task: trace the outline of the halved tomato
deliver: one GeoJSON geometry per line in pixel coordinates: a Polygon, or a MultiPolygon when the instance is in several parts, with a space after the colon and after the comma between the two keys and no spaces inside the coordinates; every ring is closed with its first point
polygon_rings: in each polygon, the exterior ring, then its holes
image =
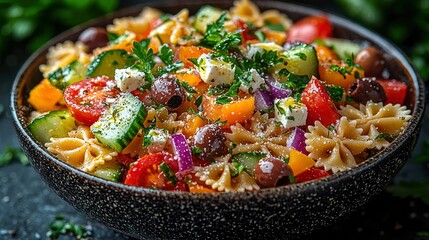
{"type": "Polygon", "coordinates": [[[171,171],[173,175],[178,172],[178,163],[171,154],[161,152],[144,156],[135,162],[129,169],[124,182],[127,185],[137,186],[147,188],[152,188],[164,190],[183,191],[188,191],[186,183],[182,180],[177,180],[177,182],[173,184],[167,177],[164,173],[161,168],[161,164],[166,164],[171,171]]]}
{"type": "Polygon", "coordinates": [[[91,78],[80,81],[72,84],[67,87],[64,92],[64,98],[68,109],[72,114],[76,120],[88,126],[90,126],[97,121],[103,112],[109,107],[109,103],[113,102],[120,94],[120,90],[115,87],[110,87],[116,85],[113,80],[112,80],[104,76],[103,77],[91,78]]]}
{"type": "Polygon", "coordinates": [[[298,21],[291,26],[288,31],[286,40],[290,42],[291,41],[301,41],[307,43],[312,43],[315,39],[320,38],[324,38],[331,37],[333,33],[333,28],[327,16],[323,15],[321,16],[312,16],[304,18],[298,21]]]}

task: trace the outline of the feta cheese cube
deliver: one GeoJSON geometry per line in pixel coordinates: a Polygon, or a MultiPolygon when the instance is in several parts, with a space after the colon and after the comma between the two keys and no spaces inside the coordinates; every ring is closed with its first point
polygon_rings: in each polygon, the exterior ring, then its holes
{"type": "Polygon", "coordinates": [[[249,82],[242,81],[240,86],[239,89],[243,92],[248,93],[252,93],[256,90],[262,88],[264,88],[265,84],[265,82],[264,80],[255,69],[251,69],[250,71],[252,78],[249,82]]]}
{"type": "Polygon", "coordinates": [[[307,108],[304,104],[295,102],[295,98],[290,97],[283,99],[277,99],[274,101],[275,107],[275,116],[278,121],[286,128],[290,128],[298,126],[302,126],[306,124],[307,112],[307,108]]]}
{"type": "Polygon", "coordinates": [[[210,54],[202,54],[198,59],[199,65],[197,69],[199,73],[202,80],[206,83],[214,85],[230,84],[234,81],[235,68],[233,68],[231,63],[228,63],[219,59],[211,59],[210,54]]]}
{"type": "Polygon", "coordinates": [[[283,50],[283,48],[279,45],[278,45],[273,42],[268,42],[270,43],[260,43],[252,44],[250,45],[247,53],[246,56],[248,59],[252,59],[257,52],[261,53],[264,51],[262,50],[268,51],[273,50],[271,51],[276,51],[278,52],[283,50]]]}
{"type": "Polygon", "coordinates": [[[145,137],[146,138],[150,138],[150,143],[147,147],[148,152],[150,153],[154,153],[159,152],[163,150],[169,137],[169,136],[168,132],[164,131],[161,129],[151,129],[147,134],[145,137]]]}
{"type": "Polygon", "coordinates": [[[146,83],[145,80],[145,74],[142,72],[135,69],[130,68],[127,68],[123,69],[116,69],[115,72],[115,78],[116,84],[121,91],[125,92],[129,92],[137,89],[141,87],[146,83]]]}

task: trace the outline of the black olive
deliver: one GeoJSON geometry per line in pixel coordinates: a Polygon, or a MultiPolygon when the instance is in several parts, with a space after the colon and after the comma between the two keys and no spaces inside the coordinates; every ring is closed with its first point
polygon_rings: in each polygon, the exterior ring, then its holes
{"type": "Polygon", "coordinates": [[[83,43],[88,47],[88,51],[91,52],[95,49],[97,48],[106,46],[109,41],[107,33],[105,29],[100,27],[90,27],[82,32],[79,36],[78,40],[83,43]]]}
{"type": "Polygon", "coordinates": [[[385,102],[386,100],[386,96],[384,90],[381,85],[377,82],[375,77],[369,78],[364,77],[366,78],[361,78],[356,80],[350,87],[348,91],[349,95],[357,102],[360,103],[365,104],[369,101],[376,102],[385,102]]]}
{"type": "Polygon", "coordinates": [[[370,46],[363,49],[356,55],[355,59],[355,63],[362,67],[363,68],[365,72],[365,76],[372,77],[376,77],[380,76],[382,72],[385,67],[385,61],[381,53],[375,48],[371,46],[370,46]]]}
{"type": "Polygon", "coordinates": [[[256,166],[254,172],[256,181],[258,185],[262,188],[275,187],[278,185],[279,181],[285,178],[293,175],[291,168],[283,161],[277,158],[271,157],[267,157],[260,160],[256,166]]]}
{"type": "Polygon", "coordinates": [[[222,155],[226,154],[227,148],[225,144],[226,138],[222,129],[218,126],[214,124],[211,124],[198,128],[193,138],[193,145],[201,150],[201,153],[198,155],[203,159],[209,160],[222,155]]]}
{"type": "Polygon", "coordinates": [[[161,105],[166,106],[171,109],[175,109],[179,107],[183,103],[185,96],[184,92],[178,81],[175,77],[171,75],[165,74],[155,79],[151,86],[151,92],[152,98],[156,103],[161,105]]]}

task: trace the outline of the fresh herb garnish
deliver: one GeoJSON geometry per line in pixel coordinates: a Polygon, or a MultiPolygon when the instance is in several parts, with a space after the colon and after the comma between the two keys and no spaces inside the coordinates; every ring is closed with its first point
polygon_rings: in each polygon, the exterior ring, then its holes
{"type": "Polygon", "coordinates": [[[233,98],[237,98],[238,96],[238,91],[241,84],[242,83],[238,81],[233,84],[232,84],[226,93],[221,95],[216,98],[216,103],[219,104],[226,104],[232,102],[233,98]]]}
{"type": "Polygon", "coordinates": [[[196,110],[192,108],[190,108],[189,107],[188,112],[193,114],[199,117],[200,119],[205,120],[206,120],[205,117],[204,117],[196,110]]]}
{"type": "Polygon", "coordinates": [[[233,168],[230,168],[230,173],[232,178],[234,178],[238,176],[239,176],[239,175],[244,169],[244,165],[240,163],[237,161],[233,161],[232,166],[233,164],[233,168]]]}
{"type": "Polygon", "coordinates": [[[50,223],[49,224],[49,228],[50,230],[46,233],[46,237],[50,239],[58,239],[60,235],[65,235],[69,234],[73,236],[77,239],[89,239],[90,236],[91,238],[92,233],[91,228],[76,224],[74,222],[65,220],[64,216],[62,215],[57,215],[54,221],[50,223]]]}
{"type": "Polygon", "coordinates": [[[291,184],[296,183],[296,180],[294,176],[292,175],[290,175],[289,177],[288,175],[289,181],[291,184]]]}
{"type": "Polygon", "coordinates": [[[429,179],[427,179],[420,181],[404,182],[400,182],[394,185],[390,186],[387,187],[387,191],[392,194],[392,195],[398,197],[403,198],[412,197],[410,198],[420,199],[429,206],[429,179]]]}
{"type": "Polygon", "coordinates": [[[164,162],[160,164],[159,167],[160,168],[167,179],[173,186],[175,186],[179,180],[178,180],[176,176],[169,166],[165,163],[164,162]]]}
{"type": "Polygon", "coordinates": [[[337,102],[342,100],[343,98],[343,94],[344,90],[343,87],[334,85],[329,85],[331,86],[325,86],[325,89],[330,96],[333,101],[337,102]]]}
{"type": "Polygon", "coordinates": [[[299,58],[304,61],[307,59],[307,55],[305,53],[301,52],[298,52],[293,55],[300,57],[299,58]]]}
{"type": "Polygon", "coordinates": [[[136,56],[137,56],[138,60],[132,67],[136,68],[145,73],[145,80],[147,80],[151,84],[154,80],[154,76],[152,72],[153,67],[154,69],[155,63],[154,58],[154,54],[153,50],[149,47],[150,39],[148,38],[149,39],[145,39],[140,42],[133,42],[133,51],[136,56]]]}
{"type": "Polygon", "coordinates": [[[216,50],[220,55],[225,55],[227,50],[230,49],[235,48],[241,44],[242,40],[241,34],[237,31],[232,33],[228,33],[224,28],[224,23],[226,20],[226,12],[224,11],[216,21],[208,25],[206,32],[200,43],[202,46],[216,50]]]}
{"type": "Polygon", "coordinates": [[[28,159],[21,149],[20,148],[6,147],[0,155],[0,167],[3,166],[4,166],[10,163],[15,159],[19,161],[20,163],[24,165],[28,165],[29,163],[28,159]]]}
{"type": "Polygon", "coordinates": [[[285,88],[292,90],[292,92],[296,94],[300,93],[304,90],[307,85],[309,81],[309,77],[306,75],[296,75],[290,72],[285,68],[281,70],[277,73],[281,76],[286,77],[287,80],[283,83],[282,82],[282,87],[285,88]]]}
{"type": "Polygon", "coordinates": [[[275,31],[277,31],[284,32],[285,30],[284,26],[281,24],[274,24],[269,21],[265,21],[265,26],[269,29],[275,31]]]}
{"type": "Polygon", "coordinates": [[[275,106],[279,112],[280,114],[285,115],[286,113],[287,112],[283,109],[284,108],[280,106],[280,103],[282,102],[278,101],[275,105],[275,106]]]}
{"type": "Polygon", "coordinates": [[[191,151],[192,155],[197,155],[201,153],[202,153],[202,152],[201,148],[200,148],[196,146],[195,146],[193,147],[192,147],[191,151]]]}
{"type": "Polygon", "coordinates": [[[382,133],[378,135],[375,139],[375,140],[379,139],[383,139],[390,140],[388,141],[394,140],[395,136],[385,133],[382,133]]]}
{"type": "Polygon", "coordinates": [[[174,54],[171,48],[166,44],[165,44],[160,47],[158,55],[157,55],[165,65],[166,66],[158,68],[157,73],[157,74],[161,75],[165,73],[176,72],[176,71],[184,66],[183,62],[179,61],[174,61],[174,54]]]}

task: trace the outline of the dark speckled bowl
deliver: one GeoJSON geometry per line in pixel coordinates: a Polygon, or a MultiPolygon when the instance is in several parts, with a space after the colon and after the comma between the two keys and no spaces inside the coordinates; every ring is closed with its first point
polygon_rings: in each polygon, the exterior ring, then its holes
{"type": "MultiPolygon", "coordinates": [[[[105,26],[115,17],[138,14],[143,6],[138,6],[124,10],[82,26],[70,30],[56,37],[31,56],[24,65],[16,78],[12,91],[12,109],[15,126],[23,149],[42,178],[60,196],[80,211],[114,229],[134,237],[152,239],[192,239],[192,237],[221,239],[226,238],[292,238],[305,235],[317,229],[327,226],[366,203],[373,196],[380,192],[406,162],[413,148],[420,130],[424,106],[424,85],[405,55],[396,47],[376,34],[346,20],[333,15],[328,15],[335,26],[335,35],[342,38],[367,41],[390,55],[388,66],[394,78],[404,80],[409,86],[406,103],[413,112],[413,116],[404,133],[400,136],[386,149],[353,169],[332,175],[321,180],[252,192],[238,193],[200,194],[160,191],[132,187],[103,180],[75,169],[52,156],[42,145],[35,141],[26,127],[31,109],[26,101],[29,90],[42,79],[38,66],[45,62],[45,56],[50,46],[66,40],[76,40],[80,32],[89,26],[105,26]]],[[[293,19],[321,13],[320,11],[286,3],[264,1],[257,4],[263,9],[279,9],[293,19]]],[[[169,13],[177,13],[184,5],[179,3],[151,4],[169,13]]],[[[202,5],[188,2],[185,6],[193,13],[202,5]]],[[[214,5],[224,8],[231,6],[231,2],[213,1],[214,5]]]]}

